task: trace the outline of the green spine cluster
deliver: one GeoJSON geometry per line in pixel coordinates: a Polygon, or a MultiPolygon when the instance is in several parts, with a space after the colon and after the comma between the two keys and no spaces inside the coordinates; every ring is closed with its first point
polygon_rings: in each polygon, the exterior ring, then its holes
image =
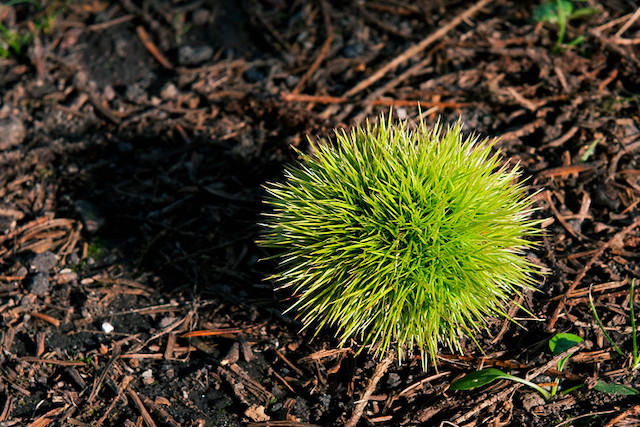
{"type": "Polygon", "coordinates": [[[465,335],[475,340],[475,334],[486,326],[486,316],[506,316],[505,303],[524,288],[532,286],[534,274],[541,269],[525,259],[525,251],[534,245],[531,238],[539,234],[539,221],[531,219],[531,196],[526,196],[526,187],[516,182],[520,174],[517,167],[509,168],[492,149],[496,142],[462,137],[460,123],[444,132],[440,124],[429,130],[422,122],[414,131],[402,123],[395,125],[381,119],[380,124],[354,128],[350,133],[336,132],[336,143],[325,141],[313,145],[313,155],[300,154],[302,163],[285,171],[285,182],[269,184],[265,230],[260,245],[277,249],[281,267],[274,277],[282,287],[294,288],[297,298],[291,308],[297,310],[305,327],[332,327],[343,344],[351,338],[358,338],[380,358],[396,345],[401,359],[405,348],[419,347],[426,368],[427,353],[434,361],[439,343],[461,352],[460,339],[465,335]]]}

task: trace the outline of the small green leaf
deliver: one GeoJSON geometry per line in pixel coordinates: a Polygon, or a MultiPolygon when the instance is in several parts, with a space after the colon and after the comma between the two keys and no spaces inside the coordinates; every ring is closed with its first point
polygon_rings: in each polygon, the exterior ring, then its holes
{"type": "Polygon", "coordinates": [[[568,333],[558,333],[551,338],[549,342],[549,347],[551,351],[555,356],[571,348],[577,344],[584,341],[582,338],[574,334],[568,333]]]}
{"type": "Polygon", "coordinates": [[[557,0],[556,5],[556,11],[559,17],[561,17],[565,19],[572,14],[573,10],[573,5],[571,1],[565,0],[557,0]]]}
{"type": "Polygon", "coordinates": [[[577,46],[584,42],[585,38],[584,36],[579,36],[567,44],[568,46],[573,47],[577,46]]]}
{"type": "Polygon", "coordinates": [[[449,389],[456,390],[469,390],[486,385],[502,377],[509,375],[504,372],[495,368],[488,368],[470,373],[459,379],[452,382],[449,389]]]}
{"type": "Polygon", "coordinates": [[[556,5],[552,3],[542,3],[535,8],[533,12],[533,19],[537,22],[545,22],[556,23],[558,18],[557,12],[556,5]]]}
{"type": "Polygon", "coordinates": [[[601,141],[597,138],[590,143],[590,144],[585,151],[583,155],[580,160],[580,161],[584,163],[585,162],[594,154],[596,146],[601,141]]]}
{"type": "MultiPolygon", "coordinates": [[[[583,341],[583,339],[575,334],[567,333],[560,333],[555,335],[550,339],[549,343],[549,347],[551,351],[555,356],[571,348],[577,344],[583,341]]],[[[571,355],[568,355],[558,361],[558,370],[562,371],[566,363],[571,355]]]]}
{"type": "Polygon", "coordinates": [[[555,2],[544,2],[536,7],[533,12],[533,19],[537,22],[544,22],[557,23],[561,19],[566,20],[567,17],[573,13],[573,4],[567,0],[559,0],[555,2]]]}
{"type": "Polygon", "coordinates": [[[600,12],[596,9],[590,8],[581,8],[570,14],[569,19],[574,19],[586,17],[597,14],[600,12]]]}
{"type": "Polygon", "coordinates": [[[640,392],[634,388],[619,384],[615,383],[606,383],[602,381],[598,381],[593,388],[598,391],[608,394],[613,395],[636,395],[640,394],[640,392]]]}

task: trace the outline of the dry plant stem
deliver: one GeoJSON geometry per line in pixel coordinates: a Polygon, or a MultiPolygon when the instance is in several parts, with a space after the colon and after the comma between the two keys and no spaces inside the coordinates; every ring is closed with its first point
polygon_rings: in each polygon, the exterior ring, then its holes
{"type": "Polygon", "coordinates": [[[126,393],[132,400],[134,404],[140,413],[147,427],[157,427],[156,423],[153,420],[151,416],[145,407],[143,403],[137,394],[133,389],[129,388],[126,391],[126,393]]]}
{"type": "Polygon", "coordinates": [[[344,426],[346,427],[355,427],[362,416],[364,410],[379,381],[384,375],[393,361],[395,356],[390,351],[387,356],[383,360],[379,362],[373,375],[369,381],[365,390],[361,398],[358,402],[351,417],[344,426]]]}
{"type": "Polygon", "coordinates": [[[156,417],[160,418],[161,422],[171,427],[181,427],[170,414],[152,400],[145,396],[140,393],[138,393],[144,405],[150,408],[153,413],[155,413],[156,417]]]}
{"type": "Polygon", "coordinates": [[[116,397],[112,401],[107,409],[97,422],[95,426],[97,427],[101,427],[105,421],[109,416],[113,410],[120,399],[122,395],[127,389],[129,385],[134,379],[132,376],[127,375],[124,378],[119,389],[116,397]]]}
{"type": "Polygon", "coordinates": [[[459,425],[467,421],[483,410],[485,408],[505,399],[508,395],[513,393],[521,387],[525,385],[521,383],[517,383],[501,391],[489,398],[483,398],[478,404],[474,406],[472,410],[464,414],[452,421],[455,425],[459,425]]]}
{"type": "Polygon", "coordinates": [[[640,217],[638,217],[632,223],[616,234],[599,249],[583,268],[565,293],[562,299],[559,303],[554,312],[549,323],[549,329],[553,329],[558,319],[560,312],[565,308],[565,302],[570,294],[574,291],[591,267],[595,262],[613,242],[623,237],[640,224],[640,217]]]}
{"type": "Polygon", "coordinates": [[[606,424],[605,427],[613,427],[619,425],[621,421],[628,417],[640,414],[640,405],[636,405],[631,408],[621,413],[606,424]]]}
{"type": "Polygon", "coordinates": [[[640,18],[640,6],[633,14],[629,20],[615,33],[615,37],[621,37],[624,32],[633,25],[633,24],[636,20],[640,18]]]}
{"type": "Polygon", "coordinates": [[[136,29],[138,35],[143,44],[150,54],[165,68],[169,70],[173,70],[173,66],[160,51],[152,41],[150,37],[146,31],[143,26],[137,26],[136,29]]]}
{"type": "Polygon", "coordinates": [[[121,352],[119,347],[115,347],[113,351],[113,355],[107,363],[99,377],[95,378],[94,381],[93,388],[87,400],[88,403],[91,403],[96,397],[103,383],[111,369],[115,363],[120,357],[121,352]]]}

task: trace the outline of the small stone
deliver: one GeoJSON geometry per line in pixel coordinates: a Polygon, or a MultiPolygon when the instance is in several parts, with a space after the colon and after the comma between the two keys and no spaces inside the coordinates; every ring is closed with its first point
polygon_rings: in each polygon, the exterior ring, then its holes
{"type": "Polygon", "coordinates": [[[531,412],[535,407],[542,406],[546,403],[543,397],[537,393],[527,393],[522,396],[522,406],[527,412],[531,412]]]}
{"type": "Polygon", "coordinates": [[[163,317],[160,321],[160,327],[163,329],[173,324],[177,321],[179,320],[179,318],[170,316],[166,317],[163,317]]]}
{"type": "Polygon", "coordinates": [[[103,90],[103,96],[107,101],[111,101],[116,97],[116,93],[112,86],[110,85],[106,85],[103,90]]]}
{"type": "Polygon", "coordinates": [[[31,277],[27,286],[28,290],[35,295],[40,297],[45,295],[49,290],[50,286],[48,273],[40,272],[31,277]]]}
{"type": "Polygon", "coordinates": [[[297,85],[300,80],[300,79],[298,76],[290,75],[286,77],[285,82],[287,86],[287,87],[292,89],[297,85]]]}
{"type": "Polygon", "coordinates": [[[107,322],[103,322],[101,326],[102,330],[107,334],[109,334],[113,332],[115,328],[114,327],[111,323],[107,322]]]}
{"type": "Polygon", "coordinates": [[[401,378],[399,374],[395,373],[390,373],[387,378],[387,382],[389,387],[391,388],[395,388],[399,386],[401,382],[401,378]]]}
{"type": "Polygon", "coordinates": [[[253,83],[262,81],[265,77],[264,73],[258,69],[254,67],[252,67],[247,70],[244,74],[245,79],[250,82],[254,82],[253,83]]]}
{"type": "Polygon", "coordinates": [[[80,259],[77,253],[76,252],[72,252],[72,253],[68,255],[66,260],[67,264],[68,265],[72,265],[74,266],[79,264],[80,263],[80,259]]]}
{"type": "Polygon", "coordinates": [[[136,83],[128,86],[125,92],[125,96],[129,101],[140,104],[144,104],[148,101],[147,97],[147,93],[145,89],[141,85],[136,83]]]}
{"type": "Polygon", "coordinates": [[[211,13],[206,9],[202,8],[198,8],[198,9],[194,11],[192,21],[194,26],[203,26],[208,24],[210,20],[211,16],[211,13]]]}
{"type": "Polygon", "coordinates": [[[22,307],[28,307],[32,306],[34,302],[33,297],[33,295],[26,295],[20,299],[19,304],[22,307]]]}
{"type": "Polygon", "coordinates": [[[128,57],[126,56],[130,54],[130,49],[129,40],[125,38],[118,38],[118,39],[114,41],[114,50],[117,55],[122,58],[128,57]]]}
{"type": "Polygon", "coordinates": [[[321,394],[318,399],[320,403],[326,412],[331,406],[331,395],[327,394],[321,394]]]}
{"type": "Polygon", "coordinates": [[[68,268],[64,269],[58,273],[57,279],[57,283],[60,284],[65,284],[70,282],[75,281],[78,279],[78,274],[68,268]]]}
{"type": "Polygon", "coordinates": [[[79,70],[74,74],[73,81],[73,85],[77,87],[83,87],[87,85],[89,81],[89,77],[86,71],[80,70],[79,70]]]}
{"type": "Polygon", "coordinates": [[[148,369],[141,374],[142,381],[145,385],[149,385],[153,383],[155,381],[153,375],[153,373],[151,369],[148,369]]]}
{"type": "Polygon", "coordinates": [[[343,53],[345,57],[350,58],[355,58],[363,54],[365,50],[365,48],[364,44],[359,42],[354,42],[356,43],[350,43],[346,45],[343,49],[343,53]]]}
{"type": "Polygon", "coordinates": [[[169,82],[162,87],[162,88],[160,92],[160,95],[163,99],[168,100],[172,100],[176,99],[179,93],[177,88],[173,83],[169,82]]]}
{"type": "Polygon", "coordinates": [[[9,117],[4,119],[0,119],[0,150],[5,150],[21,144],[24,140],[26,136],[26,128],[23,121],[15,117],[9,117]]]}
{"type": "Polygon", "coordinates": [[[214,50],[209,46],[187,46],[189,45],[180,47],[178,54],[178,60],[181,65],[195,65],[199,64],[208,60],[213,56],[214,50]]]}
{"type": "Polygon", "coordinates": [[[56,266],[58,261],[57,256],[53,253],[49,251],[44,252],[36,255],[31,259],[29,266],[30,269],[35,272],[49,273],[56,266]]]}

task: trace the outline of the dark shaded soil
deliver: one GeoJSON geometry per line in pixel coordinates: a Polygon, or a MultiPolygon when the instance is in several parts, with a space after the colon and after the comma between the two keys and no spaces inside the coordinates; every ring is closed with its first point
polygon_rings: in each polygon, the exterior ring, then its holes
{"type": "Polygon", "coordinates": [[[334,128],[346,127],[388,111],[415,124],[421,112],[427,123],[464,121],[465,130],[502,138],[498,145],[511,162],[520,162],[536,196],[537,213],[548,233],[531,259],[547,266],[551,274],[540,279],[539,290],[518,301],[527,311],[512,311],[521,326],[493,321],[480,349],[465,342],[466,356],[441,354],[438,370],[423,372],[417,356],[393,365],[377,388],[358,425],[638,425],[640,410],[637,397],[600,393],[591,387],[598,380],[640,388],[639,370],[631,370],[630,283],[639,276],[640,216],[640,20],[634,21],[635,1],[615,0],[574,5],[596,7],[598,14],[569,21],[565,43],[584,37],[579,45],[556,48],[557,26],[533,22],[532,13],[537,3],[469,1],[355,2],[255,0],[237,1],[117,1],[22,3],[0,9],[0,47],[10,49],[0,65],[0,425],[322,426],[342,425],[349,417],[377,363],[353,348],[339,348],[330,331],[302,334],[294,313],[282,314],[291,296],[264,280],[276,268],[254,242],[258,235],[264,183],[281,179],[284,166],[309,147],[305,137],[331,137],[334,128]],[[593,344],[578,351],[562,374],[546,370],[534,380],[549,383],[559,376],[562,389],[585,383],[585,387],[546,402],[532,391],[504,381],[465,393],[447,390],[451,381],[482,366],[495,366],[523,376],[553,360],[546,342],[557,331],[578,334],[593,344]],[[590,286],[596,309],[624,358],[604,339],[588,304],[590,286]],[[8,43],[7,32],[35,35],[18,51],[8,43]]]}

